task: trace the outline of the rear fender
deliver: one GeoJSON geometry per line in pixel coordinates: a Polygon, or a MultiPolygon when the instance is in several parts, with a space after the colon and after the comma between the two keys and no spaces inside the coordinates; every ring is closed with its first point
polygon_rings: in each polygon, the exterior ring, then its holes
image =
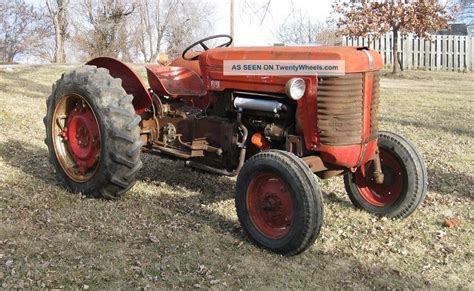
{"type": "Polygon", "coordinates": [[[86,65],[93,65],[99,67],[108,69],[111,76],[122,80],[122,86],[127,93],[128,94],[133,96],[133,105],[137,114],[139,115],[143,113],[146,109],[150,107],[152,103],[152,98],[146,87],[146,86],[142,80],[132,68],[126,64],[116,59],[109,57],[98,57],[87,62],[86,65]]]}
{"type": "Polygon", "coordinates": [[[168,96],[174,99],[178,98],[203,96],[207,94],[207,92],[204,83],[199,75],[195,72],[184,67],[172,66],[147,65],[146,67],[149,84],[153,91],[159,95],[163,95],[168,96]]]}

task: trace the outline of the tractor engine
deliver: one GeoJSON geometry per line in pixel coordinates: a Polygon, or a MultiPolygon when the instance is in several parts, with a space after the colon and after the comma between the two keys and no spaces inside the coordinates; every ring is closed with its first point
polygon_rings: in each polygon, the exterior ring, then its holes
{"type": "Polygon", "coordinates": [[[185,98],[178,100],[174,100],[153,94],[153,109],[142,114],[142,138],[149,147],[150,151],[155,151],[188,160],[186,164],[202,169],[227,175],[233,175],[233,170],[239,168],[239,164],[246,156],[256,154],[260,149],[277,148],[284,148],[286,135],[295,126],[288,120],[294,120],[295,103],[289,102],[285,96],[260,94],[245,92],[226,92],[216,97],[220,102],[213,102],[213,98],[209,98],[205,104],[196,104],[195,100],[185,98]],[[252,136],[253,147],[245,146],[252,136]],[[264,133],[262,135],[256,134],[260,132],[264,133]]]}

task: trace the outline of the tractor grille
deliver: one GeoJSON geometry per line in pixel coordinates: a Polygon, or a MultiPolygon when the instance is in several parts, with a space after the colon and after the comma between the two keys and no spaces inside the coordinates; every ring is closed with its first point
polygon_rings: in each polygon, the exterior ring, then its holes
{"type": "Polygon", "coordinates": [[[363,91],[363,74],[349,74],[344,76],[320,78],[318,86],[318,124],[320,140],[321,144],[334,145],[343,145],[360,143],[362,134],[362,113],[363,91]]]}
{"type": "Polygon", "coordinates": [[[375,74],[374,78],[374,82],[373,86],[371,104],[371,110],[370,131],[370,140],[376,139],[378,136],[378,116],[380,97],[380,76],[379,74],[375,74]]]}
{"type": "MultiPolygon", "coordinates": [[[[347,145],[361,143],[363,134],[363,91],[364,77],[362,73],[356,73],[343,76],[319,78],[318,89],[318,124],[320,143],[328,145],[347,145]]],[[[376,75],[373,90],[373,97],[371,107],[371,122],[370,139],[376,138],[378,133],[378,122],[377,117],[380,92],[379,85],[379,76],[376,75]]]]}

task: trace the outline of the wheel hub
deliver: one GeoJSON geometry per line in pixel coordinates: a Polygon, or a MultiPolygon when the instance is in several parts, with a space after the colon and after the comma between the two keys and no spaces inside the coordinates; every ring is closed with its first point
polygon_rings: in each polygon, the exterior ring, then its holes
{"type": "Polygon", "coordinates": [[[99,137],[99,128],[95,117],[90,107],[83,102],[78,102],[68,117],[67,124],[67,141],[73,157],[78,166],[81,173],[83,173],[90,169],[94,166],[98,159],[100,148],[98,141],[99,137]]]}
{"type": "Polygon", "coordinates": [[[247,206],[249,210],[250,218],[259,231],[266,236],[273,239],[277,239],[283,237],[288,234],[293,218],[293,200],[285,182],[283,182],[276,174],[259,174],[251,182],[248,189],[247,206]]]}
{"type": "Polygon", "coordinates": [[[61,167],[70,178],[77,182],[86,182],[93,176],[97,168],[101,150],[99,125],[96,117],[90,105],[85,98],[77,94],[70,94],[62,97],[57,104],[52,118],[53,140],[56,155],[61,167]]]}
{"type": "Polygon", "coordinates": [[[362,167],[356,172],[356,183],[359,191],[363,198],[369,203],[377,207],[383,207],[391,205],[399,199],[402,193],[404,185],[404,179],[403,175],[402,164],[394,154],[385,149],[380,149],[380,158],[384,180],[383,184],[377,184],[373,176],[374,169],[372,163],[362,167]]]}

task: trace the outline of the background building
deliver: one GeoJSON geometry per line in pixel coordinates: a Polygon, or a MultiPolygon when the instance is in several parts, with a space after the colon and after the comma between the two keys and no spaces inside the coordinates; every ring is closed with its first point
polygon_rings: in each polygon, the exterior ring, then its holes
{"type": "Polygon", "coordinates": [[[461,9],[457,18],[457,22],[460,23],[465,23],[467,27],[467,31],[470,36],[474,36],[474,1],[472,0],[462,0],[458,2],[461,6],[461,9]]]}

